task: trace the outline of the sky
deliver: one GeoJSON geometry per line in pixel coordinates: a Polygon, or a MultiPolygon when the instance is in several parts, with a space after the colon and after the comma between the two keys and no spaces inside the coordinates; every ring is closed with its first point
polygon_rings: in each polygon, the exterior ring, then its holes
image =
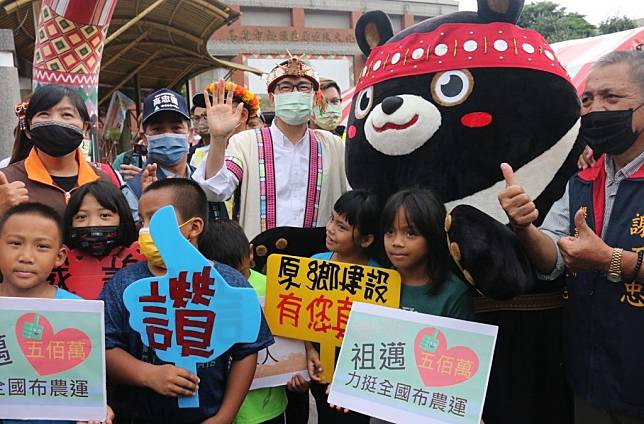
{"type": "MultiPolygon", "coordinates": [[[[576,12],[586,16],[586,19],[592,24],[597,25],[603,20],[611,16],[626,16],[634,20],[644,18],[644,0],[612,0],[608,1],[604,0],[551,0],[564,7],[570,12],[576,12]]],[[[476,0],[459,0],[459,10],[476,10],[476,0]]],[[[543,1],[544,0],[526,0],[526,3],[531,3],[543,1]]]]}

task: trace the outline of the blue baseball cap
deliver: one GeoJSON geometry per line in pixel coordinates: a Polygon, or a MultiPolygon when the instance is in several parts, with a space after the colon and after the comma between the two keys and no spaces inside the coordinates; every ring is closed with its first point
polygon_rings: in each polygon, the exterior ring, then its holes
{"type": "Polygon", "coordinates": [[[164,112],[174,112],[180,114],[188,120],[191,120],[185,99],[185,98],[178,93],[166,88],[155,91],[144,99],[143,118],[143,124],[151,117],[157,113],[164,112]]]}

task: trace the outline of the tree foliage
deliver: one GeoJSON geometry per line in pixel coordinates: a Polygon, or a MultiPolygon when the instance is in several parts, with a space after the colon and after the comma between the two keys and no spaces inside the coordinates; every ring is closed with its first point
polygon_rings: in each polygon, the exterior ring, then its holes
{"type": "Polygon", "coordinates": [[[635,22],[625,16],[621,17],[614,16],[606,19],[601,22],[598,29],[601,34],[606,34],[618,32],[636,28],[635,22]]]}
{"type": "Polygon", "coordinates": [[[591,37],[598,34],[597,28],[588,22],[583,15],[567,11],[565,7],[562,7],[553,2],[546,1],[526,5],[518,21],[519,26],[537,31],[543,35],[549,43],[553,43],[566,40],[591,37]]]}

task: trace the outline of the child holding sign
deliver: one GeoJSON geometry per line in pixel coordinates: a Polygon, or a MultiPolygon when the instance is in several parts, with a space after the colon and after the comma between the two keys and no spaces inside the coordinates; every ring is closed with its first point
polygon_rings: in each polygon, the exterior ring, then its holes
{"type": "Polygon", "coordinates": [[[126,200],[121,191],[112,184],[100,180],[83,186],[76,190],[70,199],[63,218],[65,245],[71,249],[63,266],[54,270],[49,279],[52,284],[70,291],[86,299],[96,299],[107,281],[120,269],[134,263],[144,260],[144,256],[139,253],[136,241],[136,227],[126,200]]]}
{"type": "MultiPolygon", "coordinates": [[[[400,305],[402,309],[428,314],[468,320],[474,320],[472,301],[467,285],[450,271],[451,264],[444,231],[445,208],[432,192],[426,189],[415,188],[398,192],[388,199],[383,211],[382,218],[385,251],[391,263],[401,275],[402,289],[400,305]]],[[[387,422],[374,418],[374,423],[383,424],[387,422]]]]}
{"type": "Polygon", "coordinates": [[[402,282],[401,309],[467,320],[474,320],[471,296],[467,285],[450,271],[451,263],[444,230],[445,212],[444,206],[430,190],[417,188],[400,191],[393,195],[387,202],[383,211],[384,245],[387,256],[401,276],[402,282]]]}
{"type": "MultiPolygon", "coordinates": [[[[0,221],[0,272],[3,278],[0,288],[0,296],[7,297],[41,298],[58,299],[79,299],[77,296],[58,287],[53,287],[47,283],[47,277],[53,269],[64,262],[66,254],[62,241],[63,233],[59,214],[51,207],[38,203],[25,203],[9,209],[0,221]]],[[[12,420],[6,419],[0,421],[6,424],[28,423],[33,424],[69,424],[74,422],[57,420],[12,420]]],[[[106,423],[111,423],[114,415],[108,407],[108,416],[106,423]]],[[[39,324],[34,322],[35,327],[39,324]]]]}
{"type": "MultiPolygon", "coordinates": [[[[126,288],[135,282],[144,278],[166,276],[166,265],[149,233],[148,227],[154,213],[165,206],[173,205],[179,226],[180,235],[196,247],[204,231],[208,215],[207,201],[204,193],[197,184],[188,179],[173,178],[155,182],[146,189],[139,202],[139,210],[143,223],[139,238],[141,249],[147,260],[122,269],[106,284],[100,297],[106,303],[106,356],[108,376],[121,385],[117,389],[114,401],[115,409],[125,423],[141,422],[154,423],[168,422],[180,424],[199,423],[211,424],[232,422],[249,388],[256,368],[257,352],[273,343],[273,339],[263,318],[257,339],[254,343],[238,343],[213,361],[199,365],[196,375],[182,368],[161,361],[154,350],[144,345],[140,336],[131,326],[123,295],[126,288]],[[192,396],[198,390],[199,406],[195,408],[179,408],[176,397],[192,396]]],[[[214,267],[231,287],[249,287],[245,279],[236,270],[217,262],[214,267]]]]}
{"type": "MultiPolygon", "coordinates": [[[[264,296],[266,289],[266,277],[262,274],[251,269],[252,257],[252,248],[241,226],[232,220],[220,220],[212,222],[206,236],[203,241],[201,251],[208,258],[236,268],[249,282],[256,291],[258,296],[264,296]]],[[[248,393],[235,419],[234,424],[279,424],[284,423],[284,412],[287,406],[287,400],[285,386],[254,389],[248,393]]]]}
{"type": "MultiPolygon", "coordinates": [[[[354,190],[345,193],[336,201],[331,215],[326,225],[326,247],[330,251],[314,255],[313,258],[378,267],[382,266],[373,258],[376,250],[375,246],[379,231],[378,225],[380,210],[380,202],[376,195],[365,190],[354,190]]],[[[311,379],[311,391],[316,401],[316,405],[320,422],[350,423],[357,424],[370,422],[368,416],[354,412],[344,413],[330,406],[327,400],[328,385],[320,383],[320,375],[322,370],[319,354],[319,345],[306,342],[307,352],[307,362],[311,379]]],[[[292,384],[302,380],[294,376],[292,384]]]]}

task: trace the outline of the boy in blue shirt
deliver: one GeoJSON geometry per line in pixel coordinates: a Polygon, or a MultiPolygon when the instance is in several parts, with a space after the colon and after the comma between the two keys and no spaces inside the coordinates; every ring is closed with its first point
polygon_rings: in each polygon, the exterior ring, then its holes
{"type": "Polygon", "coordinates": [[[66,251],[62,243],[63,233],[60,215],[49,206],[38,203],[25,203],[9,209],[2,218],[0,222],[0,271],[4,278],[3,284],[0,284],[0,296],[17,297],[71,299],[79,299],[75,295],[57,287],[52,286],[47,283],[47,278],[52,270],[62,264],[66,258],[66,251]]]}
{"type": "MultiPolygon", "coordinates": [[[[0,287],[0,296],[7,297],[61,299],[80,299],[79,297],[47,282],[47,278],[53,269],[59,266],[65,261],[66,251],[63,245],[63,234],[62,221],[59,214],[49,206],[39,203],[24,203],[9,209],[0,220],[0,273],[2,280],[0,287]]],[[[1,424],[74,424],[74,422],[61,420],[28,420],[0,419],[1,424]]],[[[113,412],[108,407],[108,415],[105,423],[112,424],[113,412]]]]}
{"type": "MultiPolygon", "coordinates": [[[[230,350],[213,361],[198,365],[197,375],[160,360],[151,349],[143,345],[138,333],[129,326],[129,313],[124,305],[123,292],[131,283],[143,278],[165,275],[165,265],[149,236],[147,227],[153,214],[163,206],[174,206],[182,235],[196,247],[204,231],[208,217],[207,201],[204,193],[197,184],[187,179],[172,178],[156,182],[149,186],[139,200],[139,212],[144,226],[140,236],[141,250],[147,260],[120,270],[105,286],[99,298],[105,301],[106,357],[108,376],[118,385],[114,398],[110,401],[119,418],[119,422],[132,423],[157,423],[164,422],[182,424],[202,423],[207,424],[231,423],[248,391],[255,372],[257,352],[272,344],[273,338],[263,317],[257,340],[253,343],[240,343],[233,346],[230,350]],[[197,389],[199,394],[199,407],[179,409],[176,397],[192,395],[197,389]]],[[[231,287],[251,287],[242,275],[231,267],[216,262],[214,266],[231,287]]]]}

